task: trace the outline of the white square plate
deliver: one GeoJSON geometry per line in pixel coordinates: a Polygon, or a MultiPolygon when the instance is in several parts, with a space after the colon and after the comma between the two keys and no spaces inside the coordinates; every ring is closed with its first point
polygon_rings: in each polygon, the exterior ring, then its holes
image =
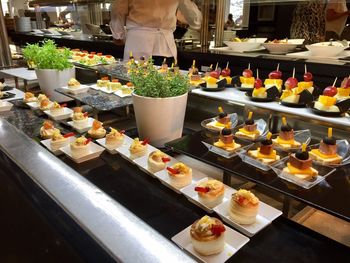
{"type": "MultiPolygon", "coordinates": [[[[50,151],[55,155],[59,155],[64,153],[59,149],[55,151],[53,149],[52,151],[51,144],[51,139],[48,139],[44,140],[39,141],[50,151]]],[[[75,140],[75,137],[74,136],[70,137],[70,140],[67,140],[66,146],[67,145],[68,145],[75,140]]]]}
{"type": "Polygon", "coordinates": [[[26,103],[31,109],[36,110],[40,108],[40,104],[39,106],[38,102],[30,102],[26,103]]]}
{"type": "MultiPolygon", "coordinates": [[[[135,159],[134,163],[143,171],[147,173],[153,177],[156,178],[156,177],[153,172],[149,170],[148,165],[148,159],[149,155],[148,155],[137,159],[135,159]]],[[[176,159],[171,156],[168,157],[171,159],[170,161],[166,163],[166,167],[174,164],[179,161],[176,160],[176,159]]]]}
{"type": "Polygon", "coordinates": [[[64,112],[60,114],[52,114],[50,110],[47,110],[43,112],[51,118],[51,119],[56,120],[63,120],[71,117],[73,113],[73,110],[69,109],[71,108],[64,107],[64,112]]]}
{"type": "MultiPolygon", "coordinates": [[[[133,160],[132,158],[131,160],[129,148],[133,141],[133,139],[129,137],[125,136],[128,138],[125,138],[125,143],[120,147],[119,147],[116,149],[121,156],[126,159],[130,161],[135,163],[135,160],[139,159],[137,158],[133,160]]],[[[148,156],[149,154],[157,149],[149,144],[147,146],[147,151],[145,155],[143,156],[148,156]]],[[[138,157],[141,158],[143,157],[138,157]]]]}
{"type": "Polygon", "coordinates": [[[13,106],[13,104],[7,101],[0,101],[0,112],[3,112],[11,110],[11,109],[13,106]]]}
{"type": "Polygon", "coordinates": [[[117,91],[113,93],[118,96],[123,98],[124,97],[128,97],[132,96],[132,93],[128,94],[122,94],[124,93],[120,90],[117,91]]]}
{"type": "Polygon", "coordinates": [[[92,126],[94,119],[90,117],[88,119],[88,124],[84,127],[79,127],[75,126],[73,121],[70,121],[66,123],[71,126],[73,128],[80,133],[83,133],[89,130],[92,126]]]}
{"type": "Polygon", "coordinates": [[[199,260],[203,262],[210,263],[222,263],[228,260],[232,256],[250,240],[248,238],[227,226],[225,225],[226,230],[225,237],[225,245],[224,249],[221,253],[213,255],[207,256],[203,256],[196,252],[193,247],[191,242],[190,231],[191,225],[182,231],[171,238],[171,240],[177,244],[180,248],[184,249],[190,253],[199,260]]]}
{"type": "MultiPolygon", "coordinates": [[[[229,216],[229,210],[231,198],[214,208],[214,211],[221,217],[223,221],[232,226],[244,234],[251,237],[267,226],[275,219],[279,217],[282,213],[282,212],[260,201],[259,206],[258,214],[256,218],[256,222],[249,225],[245,225],[239,224],[231,220],[229,216]]],[[[235,190],[232,192],[234,193],[237,191],[235,190]]]]}
{"type": "MultiPolygon", "coordinates": [[[[198,196],[198,194],[195,190],[195,188],[200,182],[205,181],[206,181],[213,178],[206,177],[181,189],[181,192],[187,197],[189,201],[200,207],[204,210],[209,213],[213,213],[214,212],[214,208],[210,208],[201,202],[198,196]]],[[[223,202],[227,201],[231,199],[231,195],[237,191],[226,185],[225,186],[225,191],[224,195],[223,202]]]]}
{"type": "Polygon", "coordinates": [[[75,157],[72,156],[70,145],[60,148],[60,150],[72,160],[77,163],[81,163],[86,161],[94,159],[100,156],[104,150],[104,148],[92,142],[90,142],[89,145],[90,145],[88,154],[83,156],[75,157]]]}
{"type": "MultiPolygon", "coordinates": [[[[181,189],[183,189],[183,188],[179,189],[170,184],[170,180],[169,177],[168,172],[165,168],[164,170],[158,172],[154,174],[156,178],[158,178],[161,182],[163,184],[176,192],[176,193],[181,194],[181,189]]],[[[192,183],[190,184],[194,184],[196,183],[200,180],[208,176],[199,171],[192,168],[192,183]]],[[[183,187],[185,188],[186,187],[188,186],[183,187]]]]}
{"type": "Polygon", "coordinates": [[[110,90],[106,87],[98,87],[97,84],[94,84],[89,87],[93,88],[91,89],[100,90],[100,91],[110,94],[115,92],[112,90],[110,90]]]}
{"type": "Polygon", "coordinates": [[[90,87],[86,85],[81,84],[80,87],[76,88],[69,88],[66,86],[65,86],[61,88],[67,91],[67,92],[75,95],[78,94],[87,92],[90,87]]]}
{"type": "Polygon", "coordinates": [[[122,147],[126,144],[129,143],[130,138],[132,141],[132,139],[124,134],[124,140],[121,146],[114,148],[110,148],[106,146],[106,140],[105,138],[97,139],[96,142],[100,144],[102,146],[111,154],[116,154],[119,152],[116,149],[120,147],[122,147]]]}

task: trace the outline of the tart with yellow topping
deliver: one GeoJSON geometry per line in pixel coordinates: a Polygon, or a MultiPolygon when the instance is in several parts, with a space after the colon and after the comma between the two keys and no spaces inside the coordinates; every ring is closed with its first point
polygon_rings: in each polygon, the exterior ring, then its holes
{"type": "Polygon", "coordinates": [[[80,83],[79,81],[74,78],[72,78],[68,81],[67,85],[68,83],[68,88],[73,89],[79,88],[81,84],[80,83]]]}
{"type": "Polygon", "coordinates": [[[192,169],[183,163],[179,162],[169,167],[167,167],[170,183],[172,186],[178,189],[182,188],[192,183],[192,169]]]}
{"type": "Polygon", "coordinates": [[[108,148],[113,148],[113,149],[118,147],[122,145],[124,141],[125,135],[124,137],[124,132],[122,131],[119,132],[119,131],[113,128],[110,128],[110,132],[106,135],[105,139],[105,143],[108,148]]]}
{"type": "Polygon", "coordinates": [[[147,164],[148,162],[148,168],[151,172],[155,173],[162,170],[166,168],[166,163],[170,161],[170,159],[168,155],[159,150],[155,150],[157,151],[154,151],[149,154],[147,164]]]}
{"type": "Polygon", "coordinates": [[[38,100],[33,93],[29,92],[25,92],[23,101],[27,103],[32,102],[37,102],[38,100]]]}
{"type": "Polygon", "coordinates": [[[130,153],[130,157],[131,159],[135,159],[144,156],[147,152],[147,148],[148,142],[147,140],[141,141],[140,142],[139,138],[135,138],[129,148],[130,153]]]}
{"type": "Polygon", "coordinates": [[[190,232],[191,240],[194,250],[200,254],[206,256],[217,254],[223,251],[225,244],[225,233],[226,229],[222,222],[218,219],[213,217],[205,216],[200,219],[194,222],[191,227],[190,232]]]}
{"type": "Polygon", "coordinates": [[[53,134],[59,130],[55,128],[53,122],[48,120],[47,120],[45,121],[44,121],[43,125],[40,129],[40,136],[44,139],[48,139],[52,138],[53,134]]]}
{"type": "Polygon", "coordinates": [[[50,109],[50,113],[53,115],[60,115],[64,113],[64,105],[60,105],[59,103],[55,102],[53,102],[53,104],[51,108],[50,109]]]}
{"type": "Polygon", "coordinates": [[[292,127],[288,124],[285,117],[282,117],[282,123],[279,134],[276,139],[272,139],[273,143],[279,146],[284,149],[288,149],[297,147],[301,146],[301,143],[295,140],[294,137],[294,131],[292,127]]]}
{"type": "Polygon", "coordinates": [[[80,107],[76,107],[72,110],[74,111],[72,119],[73,119],[74,126],[79,127],[86,127],[88,124],[88,114],[87,112],[83,113],[83,109],[80,107]]]}
{"type": "Polygon", "coordinates": [[[259,199],[250,191],[244,189],[240,189],[240,190],[233,194],[231,198],[229,210],[229,215],[230,219],[239,224],[243,224],[245,225],[252,224],[256,222],[256,217],[258,213],[259,205],[259,199]]]}
{"type": "Polygon", "coordinates": [[[67,145],[68,145],[69,141],[69,137],[74,135],[70,134],[62,135],[60,131],[61,130],[56,129],[53,134],[50,142],[50,146],[53,152],[54,151],[55,151],[67,145]]]}
{"type": "Polygon", "coordinates": [[[103,87],[107,88],[107,87],[110,82],[108,77],[102,77],[101,79],[97,80],[97,87],[101,88],[103,87]]]}
{"type": "Polygon", "coordinates": [[[239,129],[235,134],[235,136],[240,138],[252,140],[256,140],[260,135],[260,131],[257,129],[257,125],[254,121],[253,116],[253,112],[249,112],[249,114],[247,120],[245,120],[245,122],[242,128],[239,129]]]}
{"type": "Polygon", "coordinates": [[[295,176],[300,179],[308,180],[309,181],[314,179],[318,175],[318,171],[312,167],[312,160],[309,156],[309,154],[306,148],[306,144],[302,144],[302,149],[297,152],[294,154],[290,155],[289,160],[286,167],[282,170],[285,173],[287,173],[295,176]]]}
{"type": "Polygon", "coordinates": [[[102,138],[106,135],[106,131],[103,127],[103,123],[98,121],[99,120],[94,120],[92,125],[91,129],[88,130],[88,133],[91,138],[97,139],[102,138]]]}
{"type": "Polygon", "coordinates": [[[52,105],[53,107],[53,102],[52,102],[48,99],[43,99],[42,101],[41,99],[40,106],[40,110],[44,111],[47,110],[51,109],[52,105]]]}
{"type": "Polygon", "coordinates": [[[312,149],[309,153],[310,157],[314,160],[318,161],[324,164],[338,164],[342,162],[342,157],[338,154],[337,153],[337,147],[336,140],[332,135],[332,128],[328,128],[328,136],[321,141],[318,149],[312,149]]]}
{"type": "Polygon", "coordinates": [[[88,154],[89,152],[90,142],[91,140],[86,138],[83,136],[81,136],[73,141],[70,145],[71,152],[72,156],[77,157],[84,156],[88,154]]]}
{"type": "Polygon", "coordinates": [[[225,189],[225,185],[221,182],[217,180],[213,179],[209,179],[201,182],[195,187],[195,191],[198,193],[199,201],[209,208],[213,208],[221,203],[222,203],[224,197],[225,189]]]}

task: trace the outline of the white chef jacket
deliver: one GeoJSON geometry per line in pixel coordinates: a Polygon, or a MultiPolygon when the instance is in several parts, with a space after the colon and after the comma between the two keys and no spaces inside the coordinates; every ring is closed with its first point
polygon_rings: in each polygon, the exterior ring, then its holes
{"type": "MultiPolygon", "coordinates": [[[[345,15],[335,20],[329,21],[328,22],[326,18],[326,31],[331,31],[337,33],[340,37],[345,27],[347,19],[348,16],[345,15]]],[[[333,9],[335,12],[340,13],[346,12],[348,10],[347,8],[346,1],[344,0],[329,0],[329,1],[326,7],[326,13],[328,9],[333,9]]]]}
{"type": "Polygon", "coordinates": [[[196,5],[191,0],[116,0],[112,8],[110,26],[114,39],[125,39],[124,60],[127,60],[131,51],[136,59],[142,56],[148,57],[152,56],[177,57],[177,51],[173,35],[173,32],[176,28],[176,13],[178,9],[189,24],[192,29],[200,29],[202,18],[201,13],[196,5]],[[124,26],[124,25],[126,25],[126,32],[124,26]]]}

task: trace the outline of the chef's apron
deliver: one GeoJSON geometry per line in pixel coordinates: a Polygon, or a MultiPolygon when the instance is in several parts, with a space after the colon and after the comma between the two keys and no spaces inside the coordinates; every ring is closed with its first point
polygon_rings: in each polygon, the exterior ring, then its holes
{"type": "Polygon", "coordinates": [[[141,56],[143,56],[147,59],[152,55],[156,56],[173,57],[176,59],[177,55],[177,50],[172,30],[167,30],[158,28],[140,27],[133,27],[127,29],[126,39],[124,53],[124,60],[128,60],[130,55],[130,50],[132,53],[134,58],[138,61],[141,56]],[[155,48],[158,44],[158,50],[155,48]],[[155,42],[158,41],[158,43],[155,42]]]}

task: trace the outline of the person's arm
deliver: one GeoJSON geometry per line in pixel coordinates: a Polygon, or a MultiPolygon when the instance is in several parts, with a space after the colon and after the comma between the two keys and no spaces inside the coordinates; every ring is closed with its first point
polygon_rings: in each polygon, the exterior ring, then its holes
{"type": "Polygon", "coordinates": [[[191,28],[195,30],[199,30],[201,26],[202,20],[202,15],[196,4],[194,3],[190,0],[180,0],[179,2],[179,6],[178,8],[188,23],[191,28]]]}
{"type": "Polygon", "coordinates": [[[341,12],[340,13],[335,11],[335,7],[331,4],[329,4],[326,11],[326,20],[329,21],[333,21],[344,16],[348,16],[349,15],[349,11],[341,12]]]}
{"type": "Polygon", "coordinates": [[[125,30],[124,28],[126,20],[126,16],[128,15],[128,0],[116,0],[113,5],[111,11],[111,17],[110,26],[114,40],[115,44],[123,44],[125,39],[125,30]]]}

